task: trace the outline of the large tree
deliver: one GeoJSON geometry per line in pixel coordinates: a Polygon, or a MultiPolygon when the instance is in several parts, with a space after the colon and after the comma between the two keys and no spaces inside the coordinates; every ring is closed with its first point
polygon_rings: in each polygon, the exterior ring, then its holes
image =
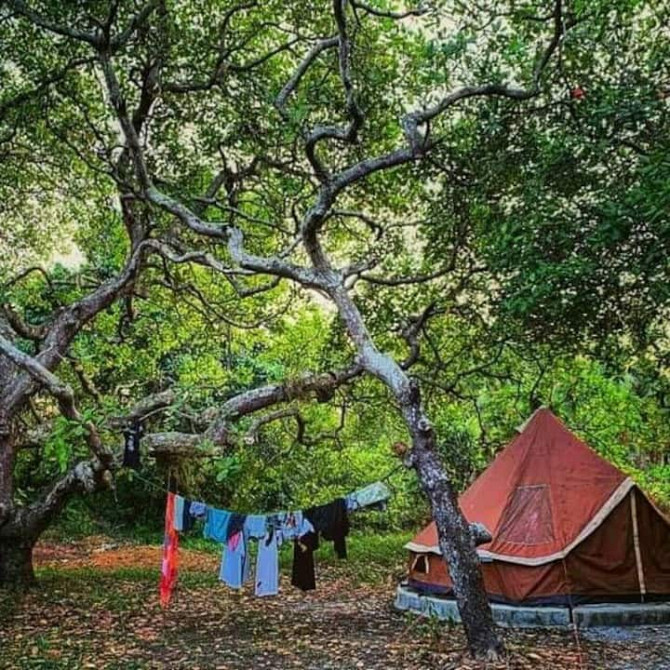
{"type": "MultiPolygon", "coordinates": [[[[134,302],[151,277],[211,308],[211,301],[177,270],[187,265],[207,270],[227,296],[275,301],[287,284],[298,288],[305,299],[332,306],[343,330],[334,369],[247,390],[203,411],[184,429],[151,433],[144,441],[155,450],[188,452],[204,442],[222,448],[231,440],[231,425],[241,417],[304,397],[327,400],[338,387],[366,374],[379,382],[396,405],[411,446],[403,457],[416,471],[438,526],[441,549],[448,561],[472,652],[494,656],[501,649],[482,586],[475,545],[478,540],[459,511],[454,488],[440,462],[436,434],[422,400],[421,378],[410,373],[421,356],[421,337],[433,317],[470,306],[485,320],[488,267],[456,200],[447,204],[451,229],[436,244],[431,232],[440,180],[468,181],[456,150],[473,141],[472,125],[483,110],[494,117],[566,97],[563,64],[580,48],[606,54],[609,45],[598,32],[604,15],[632,16],[628,3],[530,3],[485,3],[470,9],[448,1],[402,10],[388,4],[341,0],[316,9],[308,2],[245,3],[91,2],[84,6],[9,0],[2,5],[3,74],[9,82],[1,101],[2,139],[12,175],[18,160],[27,178],[11,186],[23,220],[39,198],[55,200],[44,205],[68,207],[68,219],[97,220],[92,230],[123,239],[124,259],[91,252],[94,275],[90,289],[78,282],[65,299],[27,319],[6,300],[0,343],[0,583],[32,578],[30,555],[36,539],[73,493],[104,485],[115,468],[115,451],[101,435],[100,426],[79,409],[75,392],[56,373],[76,340],[104,310],[122,303],[131,322],[134,302]],[[22,419],[36,394],[47,392],[66,419],[81,427],[92,457],[77,463],[30,504],[20,504],[13,495],[13,468],[22,437],[22,419]],[[388,327],[391,314],[401,321],[391,333],[388,327]],[[391,296],[380,305],[380,291],[391,296]]],[[[172,389],[142,398],[122,421],[144,416],[175,401],[172,389]]],[[[258,421],[270,421],[287,416],[275,408],[258,421]]],[[[5,277],[10,289],[26,277],[5,277]]]]}

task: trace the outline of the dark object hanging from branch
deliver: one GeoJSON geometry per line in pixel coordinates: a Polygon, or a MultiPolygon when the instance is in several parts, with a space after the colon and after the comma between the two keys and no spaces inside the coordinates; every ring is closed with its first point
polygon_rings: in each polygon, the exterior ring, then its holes
{"type": "Polygon", "coordinates": [[[141,436],[143,432],[143,428],[140,422],[134,422],[130,427],[124,431],[125,444],[124,447],[123,466],[137,469],[141,468],[140,445],[141,436]]]}

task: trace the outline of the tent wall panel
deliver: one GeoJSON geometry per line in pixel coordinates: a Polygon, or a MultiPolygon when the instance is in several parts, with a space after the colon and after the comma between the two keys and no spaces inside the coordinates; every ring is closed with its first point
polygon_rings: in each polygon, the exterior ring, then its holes
{"type": "Polygon", "coordinates": [[[639,587],[631,518],[631,493],[612,512],[598,529],[566,557],[565,562],[571,593],[598,599],[638,596],[640,592],[639,587]]]}
{"type": "MultiPolygon", "coordinates": [[[[492,530],[493,541],[479,548],[485,587],[492,600],[520,603],[631,601],[670,597],[670,523],[625,475],[596,454],[577,438],[548,410],[539,410],[522,431],[460,498],[461,507],[468,521],[483,523],[492,530]]],[[[424,590],[439,593],[450,593],[452,586],[447,565],[439,553],[435,523],[424,528],[407,546],[410,551],[409,578],[412,585],[424,590]]]]}
{"type": "Polygon", "coordinates": [[[651,595],[670,594],[670,522],[648,501],[644,495],[637,495],[637,508],[639,535],[642,563],[646,586],[647,594],[651,595]]]}

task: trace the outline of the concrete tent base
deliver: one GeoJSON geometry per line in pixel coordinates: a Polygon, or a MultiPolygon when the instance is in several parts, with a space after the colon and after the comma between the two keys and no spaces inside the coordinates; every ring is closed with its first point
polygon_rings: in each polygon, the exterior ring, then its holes
{"type": "MultiPolygon", "coordinates": [[[[584,605],[572,609],[572,618],[570,608],[561,606],[535,607],[491,604],[493,617],[499,626],[514,628],[569,628],[573,619],[579,628],[606,626],[655,625],[670,623],[670,603],[613,604],[584,605]]],[[[460,622],[460,616],[455,601],[449,598],[422,594],[406,585],[399,585],[396,592],[395,607],[400,610],[416,612],[424,616],[435,617],[447,621],[460,622]]]]}

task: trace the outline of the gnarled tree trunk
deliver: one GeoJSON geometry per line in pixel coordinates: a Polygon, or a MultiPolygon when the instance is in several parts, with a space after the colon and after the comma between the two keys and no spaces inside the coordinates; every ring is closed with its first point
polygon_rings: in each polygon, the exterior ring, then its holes
{"type": "Polygon", "coordinates": [[[35,582],[32,558],[32,553],[36,538],[18,517],[17,511],[13,501],[14,485],[13,472],[16,450],[16,445],[11,431],[7,412],[3,411],[0,414],[0,589],[10,588],[23,590],[35,582]]]}
{"type": "Polygon", "coordinates": [[[412,440],[412,449],[405,462],[416,470],[422,487],[430,502],[433,517],[437,525],[440,548],[443,556],[448,562],[457,602],[471,653],[478,658],[497,659],[504,647],[498,635],[485,591],[474,539],[469,526],[458,505],[457,497],[438,455],[434,430],[423,408],[419,386],[407,374],[393,357],[378,350],[373,341],[357,306],[342,284],[330,286],[330,295],[338,308],[339,314],[358,350],[361,364],[388,387],[398,403],[412,440]]]}
{"type": "Polygon", "coordinates": [[[17,505],[13,499],[13,469],[16,445],[11,432],[6,429],[0,435],[0,589],[24,589],[32,585],[35,581],[32,557],[34,547],[40,535],[59,514],[69,499],[78,492],[90,492],[108,486],[110,474],[105,464],[97,458],[87,461],[80,461],[51,485],[40,499],[27,506],[17,505]]]}
{"type": "Polygon", "coordinates": [[[448,565],[459,610],[471,653],[475,656],[495,660],[504,648],[497,633],[484,587],[482,575],[471,530],[459,507],[456,494],[449,481],[435,447],[435,436],[431,428],[423,432],[419,426],[412,426],[413,448],[409,461],[416,471],[423,489],[430,502],[432,514],[438,530],[439,546],[448,565]]]}

